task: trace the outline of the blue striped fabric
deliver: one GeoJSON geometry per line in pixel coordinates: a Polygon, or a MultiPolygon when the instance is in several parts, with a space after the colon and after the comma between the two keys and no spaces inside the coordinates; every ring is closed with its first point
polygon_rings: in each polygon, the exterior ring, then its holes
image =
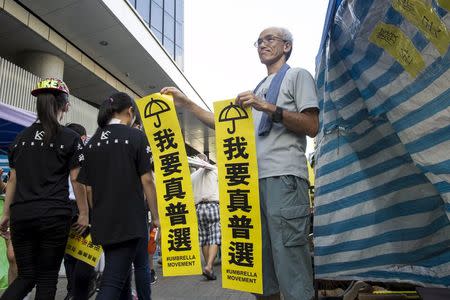
{"type": "MultiPolygon", "coordinates": [[[[330,12],[336,14],[327,28],[316,66],[316,80],[321,111],[317,150],[314,233],[316,277],[323,279],[339,279],[405,282],[435,286],[450,286],[450,50],[442,56],[419,30],[392,7],[389,0],[344,1],[330,12]],[[396,26],[411,40],[425,62],[425,67],[415,79],[387,52],[369,41],[369,37],[379,21],[396,26]]],[[[450,14],[431,0],[425,2],[432,6],[437,16],[450,28],[450,14]]]]}

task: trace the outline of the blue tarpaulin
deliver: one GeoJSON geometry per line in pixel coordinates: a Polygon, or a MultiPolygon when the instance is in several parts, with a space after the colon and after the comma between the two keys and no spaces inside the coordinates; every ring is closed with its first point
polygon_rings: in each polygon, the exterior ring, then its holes
{"type": "Polygon", "coordinates": [[[450,15],[441,1],[354,0],[350,1],[330,1],[321,47],[316,62],[316,80],[320,102],[320,130],[317,149],[314,236],[316,278],[406,282],[422,285],[450,286],[450,61],[449,42],[450,15]]]}

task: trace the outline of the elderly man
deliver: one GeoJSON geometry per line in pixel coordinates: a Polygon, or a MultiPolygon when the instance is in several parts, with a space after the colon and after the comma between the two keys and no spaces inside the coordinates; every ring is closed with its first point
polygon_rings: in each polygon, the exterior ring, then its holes
{"type": "MultiPolygon", "coordinates": [[[[238,95],[236,103],[244,107],[252,107],[253,111],[258,161],[262,233],[263,259],[263,295],[257,297],[261,299],[280,299],[280,291],[286,300],[313,299],[313,281],[311,260],[307,242],[309,220],[308,179],[305,153],[306,145],[306,136],[314,137],[318,130],[318,104],[314,80],[306,70],[298,68],[291,69],[286,63],[292,51],[293,41],[291,33],[283,28],[269,28],[262,31],[255,44],[257,48],[260,60],[267,68],[267,77],[263,79],[253,91],[244,92],[238,95]]],[[[161,92],[173,95],[175,103],[191,112],[209,127],[214,128],[214,118],[212,113],[204,110],[176,89],[164,87],[161,92]]]]}

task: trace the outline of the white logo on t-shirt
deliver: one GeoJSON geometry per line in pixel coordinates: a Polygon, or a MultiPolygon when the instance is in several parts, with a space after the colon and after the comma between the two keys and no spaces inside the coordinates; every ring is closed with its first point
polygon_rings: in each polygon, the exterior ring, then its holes
{"type": "Polygon", "coordinates": [[[147,146],[146,149],[146,153],[150,153],[151,151],[150,146],[147,146]]]}
{"type": "Polygon", "coordinates": [[[45,132],[43,131],[36,131],[35,136],[35,140],[43,140],[43,139],[45,132]]]}
{"type": "Polygon", "coordinates": [[[79,162],[84,161],[84,156],[85,155],[81,154],[79,156],[79,162]]]}
{"type": "Polygon", "coordinates": [[[102,131],[101,136],[101,140],[109,139],[108,138],[108,137],[111,132],[109,131],[102,131]]]}

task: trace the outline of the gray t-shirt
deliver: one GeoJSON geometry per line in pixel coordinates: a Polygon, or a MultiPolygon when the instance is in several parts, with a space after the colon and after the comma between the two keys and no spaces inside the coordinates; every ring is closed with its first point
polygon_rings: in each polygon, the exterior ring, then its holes
{"type": "MultiPolygon", "coordinates": [[[[270,133],[266,136],[258,136],[258,129],[262,113],[253,109],[258,164],[259,174],[259,178],[264,178],[285,175],[294,175],[308,180],[308,175],[305,152],[306,146],[306,136],[297,134],[289,130],[282,123],[274,123],[270,133]]],[[[297,112],[301,112],[308,108],[318,108],[318,103],[315,83],[313,78],[309,72],[300,68],[293,68],[288,70],[283,80],[276,105],[288,111],[297,112]]],[[[256,92],[256,95],[264,99],[274,75],[273,73],[265,81],[256,92]]]]}

